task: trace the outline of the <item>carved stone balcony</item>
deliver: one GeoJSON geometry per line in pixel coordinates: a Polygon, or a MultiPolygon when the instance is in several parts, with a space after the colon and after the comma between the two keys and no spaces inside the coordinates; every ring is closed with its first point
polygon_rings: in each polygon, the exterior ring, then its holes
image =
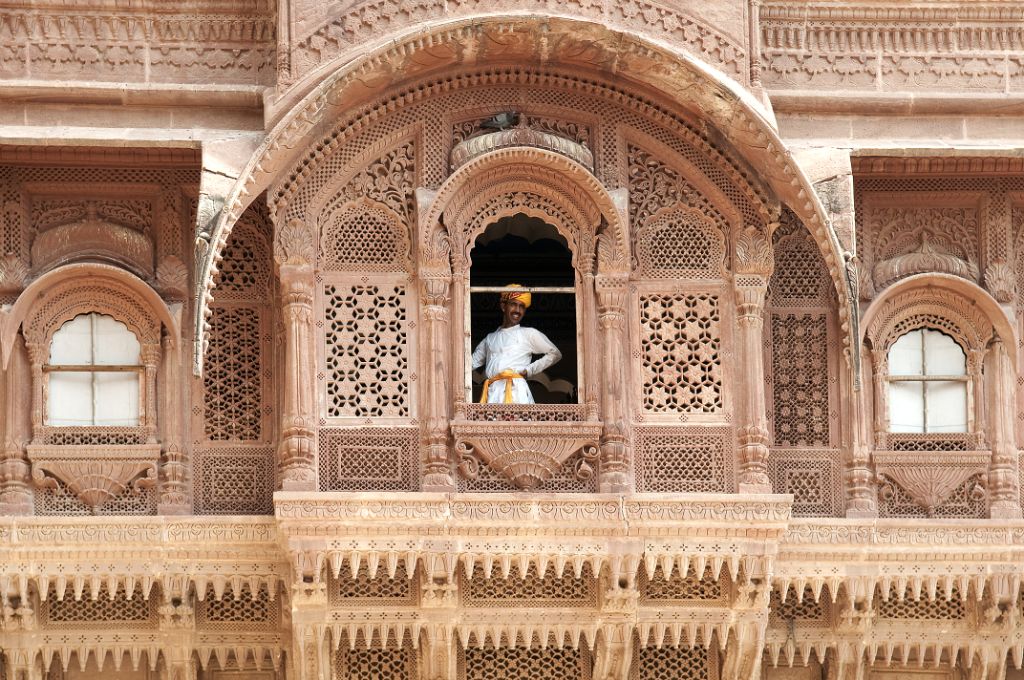
{"type": "Polygon", "coordinates": [[[161,449],[159,444],[93,442],[85,438],[88,443],[65,444],[46,443],[26,446],[26,451],[31,463],[33,481],[42,488],[56,488],[59,483],[94,511],[110,500],[155,485],[158,478],[158,465],[161,449]]]}
{"type": "Polygon", "coordinates": [[[882,484],[883,494],[887,484],[894,483],[900,486],[915,502],[926,510],[929,516],[959,488],[972,478],[981,475],[980,479],[971,485],[969,493],[979,501],[985,498],[984,476],[989,468],[991,453],[987,451],[929,452],[882,451],[874,453],[875,470],[882,484]]]}
{"type": "Polygon", "coordinates": [[[576,451],[582,452],[576,463],[575,475],[581,479],[588,479],[594,474],[599,453],[598,444],[603,425],[597,418],[596,406],[588,405],[460,404],[451,425],[461,474],[471,480],[477,477],[482,462],[520,489],[534,490],[553,477],[576,451]]]}

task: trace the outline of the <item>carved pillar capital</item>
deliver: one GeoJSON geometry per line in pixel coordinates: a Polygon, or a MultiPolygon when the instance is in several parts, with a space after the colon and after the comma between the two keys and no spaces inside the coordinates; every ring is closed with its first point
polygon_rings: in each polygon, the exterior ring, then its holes
{"type": "Polygon", "coordinates": [[[756,226],[747,226],[736,236],[734,259],[734,271],[738,279],[749,276],[759,277],[766,280],[774,271],[774,256],[769,234],[756,226]]]}
{"type": "Polygon", "coordinates": [[[767,289],[767,279],[758,275],[748,275],[743,277],[737,277],[735,288],[736,310],[738,321],[742,324],[754,324],[759,327],[763,326],[763,319],[767,289]]]}

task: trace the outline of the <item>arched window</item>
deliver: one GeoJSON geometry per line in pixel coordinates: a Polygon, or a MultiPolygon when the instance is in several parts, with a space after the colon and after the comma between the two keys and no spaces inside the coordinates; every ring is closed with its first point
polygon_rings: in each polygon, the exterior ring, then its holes
{"type": "Polygon", "coordinates": [[[963,433],[968,431],[968,384],[967,357],[960,345],[950,336],[937,330],[922,328],[901,335],[891,346],[888,353],[889,431],[896,433],[963,433]]]}
{"type": "Polygon", "coordinates": [[[54,427],[109,426],[138,426],[140,422],[140,395],[144,388],[144,367],[141,361],[141,346],[137,337],[122,323],[109,316],[96,313],[80,314],[64,324],[52,335],[48,362],[43,368],[47,376],[46,397],[46,425],[54,427]]]}

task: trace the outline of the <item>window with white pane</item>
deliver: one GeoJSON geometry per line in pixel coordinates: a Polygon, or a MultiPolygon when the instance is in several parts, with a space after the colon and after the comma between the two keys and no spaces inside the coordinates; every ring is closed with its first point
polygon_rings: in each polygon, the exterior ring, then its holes
{"type": "Polygon", "coordinates": [[[52,336],[48,362],[44,367],[46,378],[46,425],[53,427],[114,426],[138,426],[140,422],[140,396],[143,392],[145,369],[141,360],[141,346],[137,337],[126,325],[107,315],[89,313],[79,315],[63,324],[52,336]]]}
{"type": "Polygon", "coordinates": [[[890,347],[887,358],[888,370],[888,415],[889,431],[895,433],[963,433],[968,431],[968,392],[969,380],[966,354],[960,345],[948,334],[929,328],[920,328],[900,336],[890,347]]]}

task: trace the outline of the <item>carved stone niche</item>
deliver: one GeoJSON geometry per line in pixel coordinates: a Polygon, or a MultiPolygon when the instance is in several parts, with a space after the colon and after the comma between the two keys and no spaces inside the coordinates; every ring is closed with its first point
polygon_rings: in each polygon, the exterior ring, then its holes
{"type": "Polygon", "coordinates": [[[566,461],[577,452],[582,452],[574,474],[583,481],[594,475],[599,452],[598,444],[603,425],[597,418],[596,407],[583,405],[459,404],[451,427],[459,462],[459,471],[465,478],[474,479],[479,472],[481,462],[507,479],[519,489],[530,491],[535,490],[559,472],[566,461]]]}
{"type": "MultiPolygon", "coordinates": [[[[873,456],[876,472],[881,481],[891,480],[905,490],[916,503],[926,509],[930,517],[938,506],[940,506],[967,480],[977,475],[987,473],[992,454],[986,451],[944,452],[901,452],[876,452],[873,456]]],[[[978,488],[976,493],[984,493],[984,488],[978,488]]]]}

